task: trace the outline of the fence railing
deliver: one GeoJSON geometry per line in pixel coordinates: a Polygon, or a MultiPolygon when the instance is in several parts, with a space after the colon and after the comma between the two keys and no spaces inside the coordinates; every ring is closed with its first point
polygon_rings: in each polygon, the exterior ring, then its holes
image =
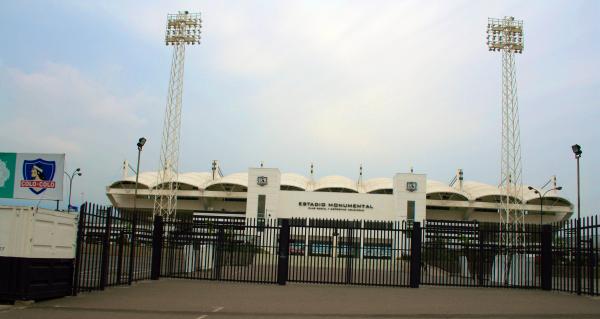
{"type": "Polygon", "coordinates": [[[149,279],[152,259],[153,232],[152,221],[146,216],[139,216],[132,211],[114,209],[110,207],[91,204],[86,204],[82,206],[79,218],[76,252],[74,282],[74,294],[81,291],[102,290],[108,286],[130,284],[134,281],[149,279]]]}
{"type": "Polygon", "coordinates": [[[537,288],[595,295],[600,295],[599,234],[600,225],[597,217],[583,218],[579,226],[575,220],[543,226],[533,225],[508,233],[495,224],[460,221],[442,221],[428,220],[423,223],[378,221],[282,219],[278,220],[209,218],[194,216],[174,218],[151,217],[131,211],[96,205],[85,204],[80,214],[75,269],[74,292],[100,290],[108,286],[130,284],[135,281],[162,277],[285,284],[291,282],[416,287],[427,285],[488,287],[537,288]],[[518,244],[507,245],[503,236],[515,236],[519,238],[518,244]]]}

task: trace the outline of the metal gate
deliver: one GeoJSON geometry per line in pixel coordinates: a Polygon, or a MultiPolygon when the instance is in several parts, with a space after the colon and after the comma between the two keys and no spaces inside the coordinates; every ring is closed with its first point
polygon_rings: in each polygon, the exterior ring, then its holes
{"type": "Polygon", "coordinates": [[[429,220],[424,223],[422,249],[422,268],[421,283],[427,285],[450,286],[489,287],[541,288],[541,230],[538,225],[530,225],[525,229],[518,232],[525,244],[508,248],[502,244],[501,235],[498,224],[486,224],[469,221],[447,221],[429,220]]]}
{"type": "Polygon", "coordinates": [[[131,282],[150,278],[152,255],[152,235],[153,229],[151,220],[147,217],[139,216],[132,211],[120,210],[110,207],[91,204],[83,204],[79,217],[73,290],[74,294],[81,291],[102,290],[106,287],[127,284],[131,284],[131,282]]]}
{"type": "Polygon", "coordinates": [[[290,227],[288,280],[293,282],[369,285],[390,286],[410,286],[411,231],[407,228],[405,223],[328,220],[293,220],[290,227]]]}

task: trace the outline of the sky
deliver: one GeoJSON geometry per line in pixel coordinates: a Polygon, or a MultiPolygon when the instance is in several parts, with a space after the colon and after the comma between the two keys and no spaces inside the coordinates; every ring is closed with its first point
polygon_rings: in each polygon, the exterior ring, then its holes
{"type": "MultiPolygon", "coordinates": [[[[209,171],[213,160],[219,160],[225,175],[261,165],[308,176],[310,163],[314,163],[316,178],[334,174],[357,178],[362,163],[365,178],[388,177],[411,170],[427,174],[428,179],[449,182],[461,167],[466,179],[497,185],[500,178],[501,104],[501,53],[486,50],[486,18],[511,16],[524,21],[525,49],[516,59],[524,184],[540,187],[555,174],[564,197],[576,203],[576,164],[570,145],[581,144],[581,212],[584,217],[600,213],[600,70],[600,1],[541,1],[3,1],[0,11],[0,152],[66,153],[66,171],[80,167],[84,174],[73,181],[73,204],[89,201],[107,204],[106,187],[121,177],[121,164],[126,159],[135,166],[139,136],[149,139],[141,155],[140,171],[157,170],[171,61],[172,48],[164,44],[166,14],[184,10],[202,13],[202,44],[186,48],[185,73],[181,129],[180,172],[209,171]]],[[[0,204],[28,204],[19,200],[0,200],[0,204]]]]}

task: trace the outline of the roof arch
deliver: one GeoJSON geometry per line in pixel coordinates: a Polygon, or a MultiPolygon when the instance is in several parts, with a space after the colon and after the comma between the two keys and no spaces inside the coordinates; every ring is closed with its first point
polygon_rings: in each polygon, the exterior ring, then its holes
{"type": "MultiPolygon", "coordinates": [[[[545,195],[543,199],[545,205],[559,206],[563,206],[572,207],[573,205],[569,200],[559,195],[559,191],[552,190],[545,195]]],[[[536,194],[534,190],[529,190],[524,184],[524,202],[527,204],[533,204],[540,205],[540,199],[538,194],[536,194]]]]}
{"type": "Polygon", "coordinates": [[[247,192],[248,184],[248,173],[234,173],[213,181],[211,180],[206,184],[204,189],[207,191],[215,191],[238,192],[247,192]]]}
{"type": "MultiPolygon", "coordinates": [[[[487,202],[499,202],[501,197],[505,195],[504,194],[501,188],[488,184],[478,182],[470,181],[464,181],[463,184],[463,190],[470,195],[472,200],[487,202]]],[[[519,198],[514,198],[515,200],[520,202],[519,198]]]]}
{"type": "Polygon", "coordinates": [[[468,194],[462,191],[456,189],[442,182],[437,181],[433,180],[426,180],[427,188],[426,195],[427,199],[450,200],[468,201],[470,199],[468,194]]]}
{"type": "Polygon", "coordinates": [[[393,194],[393,182],[391,178],[372,178],[374,179],[369,179],[363,182],[362,186],[365,193],[376,194],[393,194]]]}
{"type": "Polygon", "coordinates": [[[310,181],[309,179],[302,175],[293,173],[282,173],[281,176],[281,181],[280,185],[282,190],[300,190],[305,191],[308,189],[310,181]]]}
{"type": "Polygon", "coordinates": [[[357,183],[346,177],[334,175],[331,176],[326,176],[318,180],[315,184],[314,191],[319,192],[335,192],[354,193],[358,193],[357,183]]]}
{"type": "MultiPolygon", "coordinates": [[[[157,172],[153,171],[149,172],[141,172],[138,177],[138,189],[147,189],[152,188],[156,185],[157,179],[157,172]]],[[[129,176],[123,179],[114,182],[109,186],[112,188],[135,188],[135,183],[136,177],[134,174],[133,176],[129,176]]]]}

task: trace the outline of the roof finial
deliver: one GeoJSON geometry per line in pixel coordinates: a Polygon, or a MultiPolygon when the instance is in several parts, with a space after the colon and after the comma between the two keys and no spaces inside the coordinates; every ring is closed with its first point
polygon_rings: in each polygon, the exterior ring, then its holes
{"type": "Polygon", "coordinates": [[[362,184],[363,172],[363,165],[361,162],[359,169],[359,182],[358,180],[359,185],[362,184]]]}

